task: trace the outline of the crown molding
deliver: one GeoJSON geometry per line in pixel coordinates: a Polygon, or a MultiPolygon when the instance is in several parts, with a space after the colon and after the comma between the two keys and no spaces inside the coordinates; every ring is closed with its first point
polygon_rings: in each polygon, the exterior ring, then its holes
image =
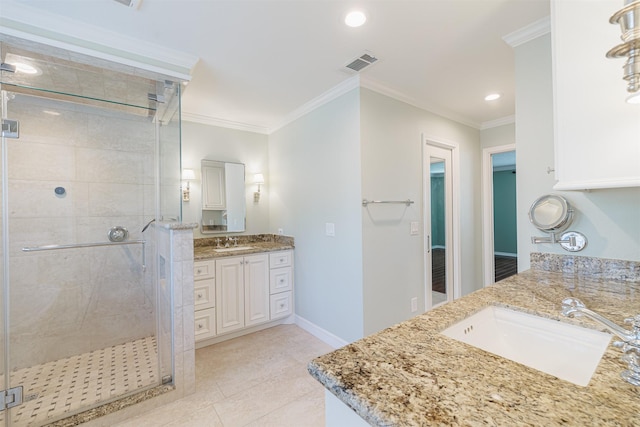
{"type": "Polygon", "coordinates": [[[484,130],[501,126],[515,123],[516,117],[515,115],[512,115],[508,116],[493,120],[489,121],[483,122],[480,127],[480,130],[484,130]]]}
{"type": "Polygon", "coordinates": [[[436,108],[423,102],[421,102],[405,94],[368,78],[363,78],[361,81],[361,86],[381,94],[413,106],[440,116],[468,126],[476,129],[480,129],[480,124],[469,120],[450,111],[436,108]]]}
{"type": "Polygon", "coordinates": [[[356,75],[344,81],[310,101],[302,105],[293,111],[286,115],[280,123],[273,127],[269,128],[268,133],[270,134],[280,129],[290,123],[307,114],[325,104],[352,90],[361,86],[360,76],[356,75]]]}
{"type": "Polygon", "coordinates": [[[207,125],[244,131],[268,135],[269,132],[267,127],[238,122],[212,117],[196,114],[195,113],[181,112],[181,119],[185,121],[207,125]]]}
{"type": "Polygon", "coordinates": [[[0,33],[10,36],[59,48],[134,67],[186,81],[190,80],[192,71],[199,59],[197,56],[126,36],[101,28],[9,0],[3,0],[2,13],[0,17],[0,33]]]}
{"type": "Polygon", "coordinates": [[[549,15],[524,27],[502,37],[502,38],[507,44],[513,48],[546,34],[550,32],[551,28],[549,15]]]}

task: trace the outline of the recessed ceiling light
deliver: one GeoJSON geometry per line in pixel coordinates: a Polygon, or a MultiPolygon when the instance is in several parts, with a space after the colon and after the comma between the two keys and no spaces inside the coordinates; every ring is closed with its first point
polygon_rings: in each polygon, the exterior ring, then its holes
{"type": "Polygon", "coordinates": [[[494,93],[495,94],[490,94],[484,97],[485,101],[493,101],[498,99],[502,96],[500,94],[494,93]]]}
{"type": "Polygon", "coordinates": [[[346,15],[345,19],[345,23],[347,26],[354,27],[358,27],[363,25],[366,21],[366,15],[361,11],[351,11],[346,15]]]}

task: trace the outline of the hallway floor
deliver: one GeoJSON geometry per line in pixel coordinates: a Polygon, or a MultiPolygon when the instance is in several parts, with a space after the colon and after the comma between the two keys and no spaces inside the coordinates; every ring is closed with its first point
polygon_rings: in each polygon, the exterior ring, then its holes
{"type": "Polygon", "coordinates": [[[324,388],[307,373],[306,366],[310,360],[334,349],[295,325],[282,325],[196,350],[196,392],[182,399],[116,425],[118,427],[186,426],[193,427],[233,427],[248,426],[253,427],[324,426],[324,388]]]}

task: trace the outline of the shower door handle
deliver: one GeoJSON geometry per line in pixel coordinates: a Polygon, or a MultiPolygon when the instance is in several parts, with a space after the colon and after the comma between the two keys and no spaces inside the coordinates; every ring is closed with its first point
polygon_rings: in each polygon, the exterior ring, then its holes
{"type": "Polygon", "coordinates": [[[431,247],[430,240],[430,235],[427,235],[427,253],[430,253],[430,245],[431,247]]]}

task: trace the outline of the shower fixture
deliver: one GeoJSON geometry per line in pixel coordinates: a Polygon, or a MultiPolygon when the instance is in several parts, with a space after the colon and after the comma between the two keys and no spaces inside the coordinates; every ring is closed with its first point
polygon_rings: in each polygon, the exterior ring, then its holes
{"type": "Polygon", "coordinates": [[[624,7],[611,16],[609,23],[621,25],[622,34],[621,37],[623,43],[609,50],[606,55],[609,58],[619,58],[628,57],[627,61],[623,68],[624,72],[623,78],[627,81],[627,90],[631,95],[627,98],[627,102],[636,104],[640,102],[640,0],[626,0],[624,7]]]}

